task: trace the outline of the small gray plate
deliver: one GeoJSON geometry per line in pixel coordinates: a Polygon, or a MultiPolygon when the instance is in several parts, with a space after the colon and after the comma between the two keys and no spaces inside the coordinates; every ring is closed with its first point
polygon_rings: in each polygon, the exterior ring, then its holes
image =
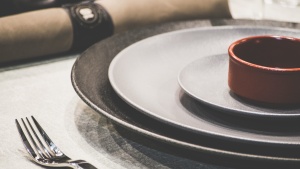
{"type": "Polygon", "coordinates": [[[188,94],[202,103],[222,111],[226,111],[235,115],[244,116],[253,116],[257,118],[270,118],[279,120],[281,119],[285,120],[288,118],[299,118],[300,114],[300,109],[298,107],[275,108],[269,107],[265,107],[253,104],[244,100],[240,98],[230,91],[227,83],[228,71],[228,54],[221,54],[223,55],[218,55],[203,57],[189,64],[180,72],[178,77],[178,81],[183,90],[188,94]]]}

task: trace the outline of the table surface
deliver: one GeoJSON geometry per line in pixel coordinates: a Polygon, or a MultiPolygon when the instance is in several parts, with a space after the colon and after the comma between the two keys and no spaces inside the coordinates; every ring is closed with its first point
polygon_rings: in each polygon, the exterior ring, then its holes
{"type": "Polygon", "coordinates": [[[71,54],[35,62],[21,64],[0,69],[0,108],[1,112],[0,121],[0,135],[1,139],[0,148],[0,168],[12,169],[19,168],[28,168],[33,169],[42,167],[32,162],[29,158],[20,138],[15,124],[15,120],[33,115],[37,119],[48,134],[61,149],[67,155],[75,159],[85,159],[97,167],[102,169],[109,168],[128,168],[132,169],[137,168],[226,168],[179,157],[153,149],[123,137],[119,134],[109,120],[104,117],[87,106],[76,94],[72,86],[70,77],[72,66],[79,54],[71,54]]]}
{"type": "Polygon", "coordinates": [[[200,168],[215,168],[215,166],[175,156],[152,149],[125,138],[118,134],[113,125],[104,117],[87,106],[76,94],[72,86],[70,78],[71,69],[77,55],[70,55],[65,57],[13,67],[3,68],[0,71],[0,83],[1,93],[0,98],[1,102],[0,106],[1,114],[0,118],[1,138],[0,161],[0,168],[28,168],[32,169],[37,168],[42,168],[31,161],[22,143],[15,125],[15,119],[34,116],[53,140],[62,150],[66,154],[75,159],[85,159],[99,168],[200,168]]]}

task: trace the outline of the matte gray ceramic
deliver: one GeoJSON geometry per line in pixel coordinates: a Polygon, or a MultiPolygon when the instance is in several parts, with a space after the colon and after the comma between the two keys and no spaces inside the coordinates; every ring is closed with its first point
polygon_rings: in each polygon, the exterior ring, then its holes
{"type": "MultiPolygon", "coordinates": [[[[229,45],[236,40],[247,36],[268,34],[294,36],[300,36],[300,31],[270,28],[240,27],[224,27],[220,28],[212,28],[192,29],[175,32],[152,37],[141,41],[126,48],[115,57],[109,68],[109,79],[113,88],[122,99],[143,113],[151,117],[176,127],[202,134],[210,135],[224,139],[232,139],[236,142],[252,142],[268,144],[277,144],[298,145],[300,138],[298,135],[291,137],[290,136],[264,135],[237,129],[233,127],[229,126],[224,127],[224,124],[216,125],[216,121],[208,120],[205,116],[208,114],[213,114],[211,111],[198,104],[187,105],[183,104],[184,93],[179,85],[177,80],[179,72],[188,64],[202,57],[226,54],[229,45]]],[[[211,97],[222,97],[217,91],[216,93],[211,93],[211,97]]],[[[208,89],[198,89],[202,91],[208,89]]]]}
{"type": "MultiPolygon", "coordinates": [[[[116,35],[100,42],[90,48],[79,57],[74,64],[72,71],[72,82],[75,90],[85,103],[104,116],[119,126],[124,127],[132,131],[123,136],[131,136],[134,132],[138,136],[145,136],[147,141],[153,148],[154,144],[159,151],[164,151],[168,146],[169,153],[173,155],[178,154],[186,159],[191,157],[202,161],[206,159],[211,162],[218,163],[224,163],[235,166],[243,167],[248,166],[265,166],[267,165],[285,168],[289,166],[293,167],[300,164],[299,155],[299,150],[293,146],[288,147],[284,146],[273,146],[269,144],[240,144],[231,139],[224,139],[205,134],[200,134],[164,123],[155,120],[132,108],[121,100],[112,89],[108,79],[108,67],[111,61],[121,50],[134,43],[140,40],[157,34],[180,29],[196,27],[204,27],[211,28],[214,24],[218,30],[218,25],[266,25],[274,27],[285,27],[296,28],[297,24],[268,21],[230,20],[196,20],[189,21],[163,24],[145,29],[133,30],[120,35],[116,35]]],[[[185,103],[193,103],[194,101],[188,97],[184,97],[185,103]]],[[[214,116],[214,121],[223,120],[223,118],[218,116],[214,116]]],[[[276,132],[271,135],[279,137],[284,133],[276,132]]],[[[269,132],[258,131],[262,135],[269,135],[269,132]]],[[[298,135],[289,132],[283,135],[296,136],[298,135]]],[[[234,26],[232,29],[238,30],[239,26],[234,26]]],[[[241,128],[230,126],[238,130],[242,130],[241,128]]],[[[249,30],[254,26],[248,26],[249,30]]],[[[191,109],[194,104],[190,104],[191,109]]],[[[212,120],[212,118],[207,118],[207,120],[212,120]]],[[[138,139],[138,137],[134,137],[134,140],[138,139]]]]}

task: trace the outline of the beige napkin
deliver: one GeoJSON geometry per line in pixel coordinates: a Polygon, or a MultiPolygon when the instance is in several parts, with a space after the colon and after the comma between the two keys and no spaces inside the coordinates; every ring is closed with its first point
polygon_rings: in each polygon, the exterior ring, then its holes
{"type": "Polygon", "coordinates": [[[137,0],[101,0],[96,2],[101,4],[108,10],[111,15],[115,25],[116,32],[129,29],[134,27],[162,22],[179,20],[190,19],[215,18],[231,18],[227,0],[137,0]]]}
{"type": "Polygon", "coordinates": [[[72,42],[72,29],[70,20],[65,10],[61,8],[55,8],[51,9],[41,10],[0,18],[0,62],[5,62],[20,59],[46,55],[63,52],[69,50],[71,46],[72,42]]]}
{"type": "MultiPolygon", "coordinates": [[[[67,13],[63,8],[53,8],[51,9],[47,9],[34,11],[6,17],[0,18],[0,63],[12,61],[20,59],[36,57],[64,52],[68,51],[72,47],[73,35],[71,22],[67,13]]],[[[143,0],[102,0],[96,2],[103,5],[111,15],[115,28],[115,32],[119,32],[141,26],[163,22],[186,19],[207,18],[213,18],[220,17],[222,18],[231,17],[228,6],[227,0],[143,0]]]]}

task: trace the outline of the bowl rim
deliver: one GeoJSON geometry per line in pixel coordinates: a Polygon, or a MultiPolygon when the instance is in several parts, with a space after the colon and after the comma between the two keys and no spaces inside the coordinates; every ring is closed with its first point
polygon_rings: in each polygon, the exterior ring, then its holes
{"type": "Polygon", "coordinates": [[[239,63],[248,67],[254,68],[271,72],[300,72],[300,67],[292,68],[279,68],[264,66],[249,62],[242,59],[235,55],[235,54],[233,51],[234,48],[238,45],[245,42],[250,40],[257,39],[267,38],[276,39],[280,38],[281,39],[285,39],[289,40],[296,41],[300,44],[300,39],[293,37],[286,36],[272,35],[259,35],[257,36],[251,36],[240,39],[230,44],[228,51],[229,57],[239,63]]]}

